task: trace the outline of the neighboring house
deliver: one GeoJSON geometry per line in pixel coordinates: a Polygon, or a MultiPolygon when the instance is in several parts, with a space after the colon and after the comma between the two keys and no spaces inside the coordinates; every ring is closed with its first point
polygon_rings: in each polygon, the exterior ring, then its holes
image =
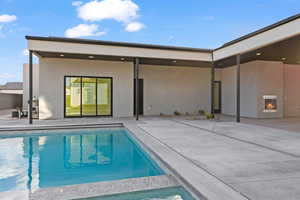
{"type": "MultiPolygon", "coordinates": [[[[66,117],[108,116],[121,117],[133,116],[136,108],[142,114],[147,116],[165,114],[171,114],[175,112],[195,114],[200,110],[218,112],[228,115],[240,115],[244,117],[261,118],[271,118],[300,116],[300,95],[299,91],[300,81],[300,15],[296,15],[233,41],[226,44],[216,49],[205,49],[117,42],[51,37],[43,37],[27,36],[29,50],[39,58],[39,65],[33,65],[33,95],[39,99],[39,115],[41,119],[60,119],[66,117]],[[135,97],[135,87],[138,83],[138,90],[135,97]]],[[[24,98],[28,100],[28,88],[24,93],[24,98]]],[[[24,77],[28,77],[28,70],[25,66],[24,77]]],[[[25,85],[28,85],[28,78],[24,79],[25,85]]]]}
{"type": "Polygon", "coordinates": [[[0,93],[13,94],[23,94],[23,83],[21,82],[8,82],[4,85],[0,85],[0,93]]]}
{"type": "Polygon", "coordinates": [[[21,82],[8,82],[4,85],[1,85],[0,88],[0,109],[11,109],[15,108],[20,107],[22,106],[23,90],[23,83],[21,82]]]}

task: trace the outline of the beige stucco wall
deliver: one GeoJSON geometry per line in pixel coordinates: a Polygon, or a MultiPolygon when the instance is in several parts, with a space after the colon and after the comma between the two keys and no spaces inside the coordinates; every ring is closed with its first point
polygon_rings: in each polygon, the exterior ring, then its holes
{"type": "Polygon", "coordinates": [[[221,69],[215,69],[215,81],[221,81],[222,73],[223,70],[221,69]]]}
{"type": "Polygon", "coordinates": [[[133,116],[133,64],[129,62],[93,61],[95,60],[56,59],[49,58],[40,58],[40,78],[39,83],[40,87],[39,89],[40,119],[60,119],[64,117],[64,76],[68,75],[93,76],[98,76],[113,77],[113,116],[118,117],[133,116]]]}
{"type": "Polygon", "coordinates": [[[235,74],[236,72],[235,67],[230,67],[222,70],[220,77],[220,78],[222,85],[222,113],[228,115],[235,115],[236,111],[236,78],[235,74]]]}
{"type": "Polygon", "coordinates": [[[300,82],[300,65],[295,65],[285,64],[284,67],[284,97],[285,95],[284,102],[285,106],[284,115],[287,117],[299,117],[300,115],[300,94],[299,90],[300,82]]]}
{"type": "MultiPolygon", "coordinates": [[[[283,65],[281,62],[261,61],[253,61],[241,65],[241,78],[240,76],[241,83],[241,116],[245,117],[256,118],[272,118],[283,117],[283,65]],[[276,95],[278,99],[278,111],[273,113],[264,113],[264,102],[263,95],[276,95]]],[[[222,70],[221,76],[222,86],[222,113],[228,115],[235,115],[236,111],[236,66],[233,66],[222,70]]]]}
{"type": "MultiPolygon", "coordinates": [[[[256,66],[254,62],[241,65],[241,89],[240,87],[241,95],[241,116],[246,117],[257,117],[257,113],[256,104],[257,104],[256,97],[256,78],[255,74],[256,70],[256,66]]],[[[223,69],[221,74],[220,79],[222,83],[222,113],[228,115],[236,115],[236,65],[228,68],[223,69]]]]}
{"type": "Polygon", "coordinates": [[[158,66],[142,65],[141,68],[140,78],[144,78],[144,115],[159,115],[160,113],[167,114],[174,114],[175,109],[181,113],[196,113],[200,110],[210,111],[210,80],[211,78],[210,69],[206,68],[186,67],[182,66],[178,67],[162,66],[158,66]]]}
{"type": "Polygon", "coordinates": [[[283,64],[282,62],[262,61],[257,61],[257,84],[256,82],[257,88],[257,102],[258,118],[279,118],[283,117],[283,112],[284,108],[283,99],[283,64]],[[267,113],[263,112],[264,108],[264,102],[263,95],[276,95],[277,97],[277,112],[271,113],[267,113]]]}
{"type": "MultiPolygon", "coordinates": [[[[28,64],[24,64],[23,67],[23,109],[26,110],[27,110],[28,106],[29,94],[29,66],[28,64]]],[[[39,95],[39,65],[37,64],[33,64],[33,97],[38,97],[39,95]]]]}

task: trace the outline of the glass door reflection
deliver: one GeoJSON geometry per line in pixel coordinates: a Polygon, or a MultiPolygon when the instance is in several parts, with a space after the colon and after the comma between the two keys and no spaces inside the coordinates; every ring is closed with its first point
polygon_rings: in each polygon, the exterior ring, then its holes
{"type": "Polygon", "coordinates": [[[95,78],[82,78],[82,116],[96,116],[96,83],[97,79],[95,78]]]}
{"type": "Polygon", "coordinates": [[[68,168],[73,168],[90,166],[101,165],[105,165],[112,164],[113,148],[113,135],[109,133],[105,134],[97,135],[80,135],[64,136],[65,160],[65,166],[68,168]]]}
{"type": "Polygon", "coordinates": [[[81,77],[66,77],[65,82],[65,115],[70,117],[81,116],[81,77]]]}
{"type": "Polygon", "coordinates": [[[111,91],[112,91],[111,87],[112,83],[112,79],[110,78],[98,78],[97,81],[97,114],[99,115],[106,116],[110,116],[112,112],[112,98],[111,91]]]}

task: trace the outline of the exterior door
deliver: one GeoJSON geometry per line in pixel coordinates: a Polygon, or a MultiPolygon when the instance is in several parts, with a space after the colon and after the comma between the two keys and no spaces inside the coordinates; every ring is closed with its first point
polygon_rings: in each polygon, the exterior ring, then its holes
{"type": "Polygon", "coordinates": [[[221,113],[221,81],[214,81],[214,113],[221,113]]]}
{"type": "MultiPolygon", "coordinates": [[[[144,94],[143,90],[144,88],[143,79],[139,79],[139,98],[138,96],[139,100],[139,115],[143,115],[143,106],[144,108],[143,102],[143,98],[144,94]]],[[[136,103],[135,101],[136,87],[136,83],[134,79],[134,116],[136,113],[136,105],[135,107],[136,103]]]]}

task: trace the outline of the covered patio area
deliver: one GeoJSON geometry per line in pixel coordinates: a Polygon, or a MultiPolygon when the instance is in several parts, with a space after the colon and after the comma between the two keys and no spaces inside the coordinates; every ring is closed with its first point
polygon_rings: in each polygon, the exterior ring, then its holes
{"type": "MultiPolygon", "coordinates": [[[[86,117],[134,117],[138,120],[140,115],[148,116],[159,115],[171,115],[176,112],[185,113],[196,113],[200,110],[210,111],[210,101],[211,51],[207,49],[152,45],[75,39],[48,37],[37,37],[27,36],[30,51],[29,58],[29,75],[32,79],[33,74],[32,54],[36,55],[39,59],[39,82],[34,84],[29,80],[29,97],[33,98],[32,89],[38,84],[39,88],[38,100],[39,119],[54,119],[86,117]]],[[[32,123],[32,114],[29,114],[29,122],[32,123]]]]}
{"type": "Polygon", "coordinates": [[[295,117],[300,117],[300,98],[298,90],[300,83],[299,77],[300,75],[300,42],[299,29],[295,27],[300,25],[299,15],[297,15],[274,24],[245,36],[237,39],[225,44],[213,52],[214,64],[212,70],[214,75],[213,81],[217,87],[219,82],[221,85],[221,92],[215,91],[212,98],[213,100],[212,105],[216,108],[212,111],[221,110],[221,114],[235,116],[235,121],[240,122],[241,117],[247,118],[264,119],[273,119],[295,117]]]}

